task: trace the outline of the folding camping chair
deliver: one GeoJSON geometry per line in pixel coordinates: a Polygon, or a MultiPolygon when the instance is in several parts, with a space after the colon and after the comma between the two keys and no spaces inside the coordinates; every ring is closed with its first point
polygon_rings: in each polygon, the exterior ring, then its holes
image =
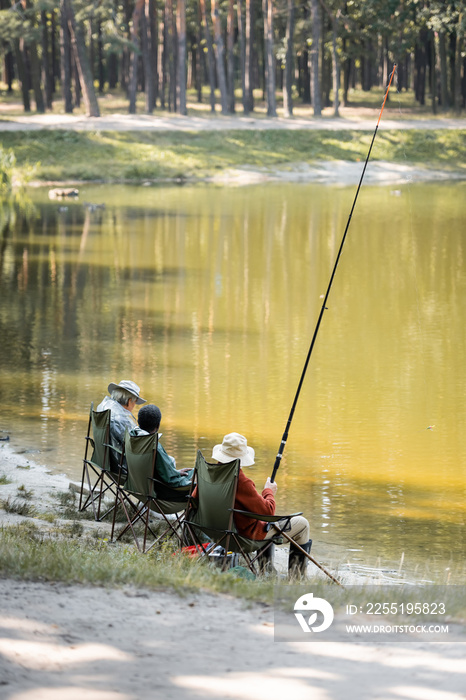
{"type": "MultiPolygon", "coordinates": [[[[127,523],[115,539],[119,539],[130,529],[137,547],[141,552],[141,548],[135,525],[139,522],[144,523],[144,533],[142,547],[143,553],[148,551],[168,538],[174,537],[182,544],[181,511],[185,512],[188,499],[189,491],[186,487],[176,488],[169,487],[157,478],[157,455],[158,437],[157,433],[149,435],[131,436],[127,431],[125,435],[124,450],[124,457],[127,468],[127,475],[124,484],[117,488],[116,503],[121,505],[125,514],[127,523]],[[161,534],[155,533],[149,523],[151,515],[154,511],[161,515],[166,527],[161,534]],[[136,500],[132,513],[128,507],[128,496],[136,500]],[[148,532],[154,539],[150,546],[146,548],[148,532]],[[168,518],[169,514],[175,516],[173,522],[168,518]]],[[[113,539],[116,511],[115,507],[112,528],[111,540],[113,539]]]]}
{"type": "Polygon", "coordinates": [[[113,510],[113,506],[102,515],[100,513],[103,496],[109,493],[116,498],[117,483],[119,478],[112,451],[118,449],[110,445],[110,421],[111,413],[110,409],[99,412],[93,410],[93,403],[91,403],[84,456],[79,505],[79,511],[86,510],[90,505],[93,510],[95,520],[102,520],[113,510]],[[93,448],[92,456],[88,460],[89,446],[93,448]],[[85,497],[85,489],[87,485],[88,492],[85,497]]]}
{"type": "MultiPolygon", "coordinates": [[[[301,514],[270,516],[235,510],[234,506],[240,469],[240,459],[224,464],[213,464],[207,462],[200,451],[198,451],[194,471],[193,483],[197,483],[196,499],[191,498],[183,525],[186,541],[191,540],[198,550],[201,559],[218,546],[222,546],[225,552],[222,565],[222,571],[227,567],[229,551],[241,554],[252,573],[258,574],[257,565],[259,557],[263,554],[274,544],[282,544],[282,535],[289,529],[290,518],[301,514]],[[274,537],[266,540],[253,540],[240,535],[235,527],[234,518],[236,512],[248,517],[275,525],[277,532],[274,537]],[[203,546],[202,535],[212,540],[212,546],[207,549],[203,546]]],[[[292,539],[286,534],[286,539],[292,539]]]]}

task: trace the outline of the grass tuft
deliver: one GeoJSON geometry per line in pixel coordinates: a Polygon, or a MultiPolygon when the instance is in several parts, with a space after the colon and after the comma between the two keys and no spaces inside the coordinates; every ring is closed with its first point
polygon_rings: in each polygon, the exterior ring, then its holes
{"type": "Polygon", "coordinates": [[[9,497],[1,501],[0,502],[1,507],[8,513],[17,514],[23,516],[29,517],[33,517],[37,514],[35,509],[32,505],[25,501],[21,499],[12,499],[9,497]]]}
{"type": "Polygon", "coordinates": [[[34,493],[32,490],[28,490],[24,484],[17,487],[17,496],[26,500],[30,500],[32,497],[34,493]]]}
{"type": "Polygon", "coordinates": [[[1,475],[0,476],[0,485],[7,485],[13,482],[5,475],[3,474],[1,475]]]}

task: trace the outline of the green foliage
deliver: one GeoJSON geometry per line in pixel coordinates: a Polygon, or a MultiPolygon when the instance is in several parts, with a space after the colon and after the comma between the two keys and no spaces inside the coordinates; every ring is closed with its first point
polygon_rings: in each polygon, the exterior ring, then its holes
{"type": "Polygon", "coordinates": [[[1,475],[0,476],[0,485],[7,485],[13,482],[5,475],[3,474],[1,475]]]}
{"type": "Polygon", "coordinates": [[[16,162],[16,158],[13,150],[6,148],[0,147],[0,195],[4,195],[11,191],[13,184],[13,178],[16,162]]]}

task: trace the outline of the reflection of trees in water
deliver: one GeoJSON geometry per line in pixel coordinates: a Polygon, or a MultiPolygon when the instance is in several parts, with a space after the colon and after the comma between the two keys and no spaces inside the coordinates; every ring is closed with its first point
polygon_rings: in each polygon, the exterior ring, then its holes
{"type": "MultiPolygon", "coordinates": [[[[0,199],[0,283],[7,272],[5,269],[5,259],[9,238],[14,237],[14,233],[18,226],[23,227],[36,216],[36,207],[29,197],[25,194],[23,190],[12,192],[0,199]]],[[[27,256],[23,263],[27,269],[27,256]]]]}

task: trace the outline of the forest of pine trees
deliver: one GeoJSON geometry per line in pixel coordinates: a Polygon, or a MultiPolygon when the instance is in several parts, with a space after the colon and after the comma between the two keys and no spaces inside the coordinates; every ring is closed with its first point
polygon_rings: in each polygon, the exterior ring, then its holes
{"type": "Polygon", "coordinates": [[[347,105],[350,88],[358,86],[365,91],[386,85],[393,63],[397,64],[397,89],[413,89],[417,104],[430,106],[433,112],[452,109],[458,113],[466,106],[466,29],[465,0],[209,0],[0,0],[0,28],[2,79],[6,90],[11,93],[16,85],[20,89],[25,112],[51,110],[54,99],[62,98],[66,113],[83,102],[88,116],[99,116],[98,95],[107,90],[121,89],[127,98],[129,113],[135,113],[138,95],[144,95],[145,112],[152,113],[156,108],[186,114],[187,90],[193,91],[199,101],[208,100],[212,109],[229,115],[241,106],[245,115],[254,111],[254,94],[260,90],[270,116],[276,116],[277,98],[282,100],[285,116],[293,115],[293,102],[312,104],[314,116],[330,105],[337,116],[340,104],[347,105]]]}

